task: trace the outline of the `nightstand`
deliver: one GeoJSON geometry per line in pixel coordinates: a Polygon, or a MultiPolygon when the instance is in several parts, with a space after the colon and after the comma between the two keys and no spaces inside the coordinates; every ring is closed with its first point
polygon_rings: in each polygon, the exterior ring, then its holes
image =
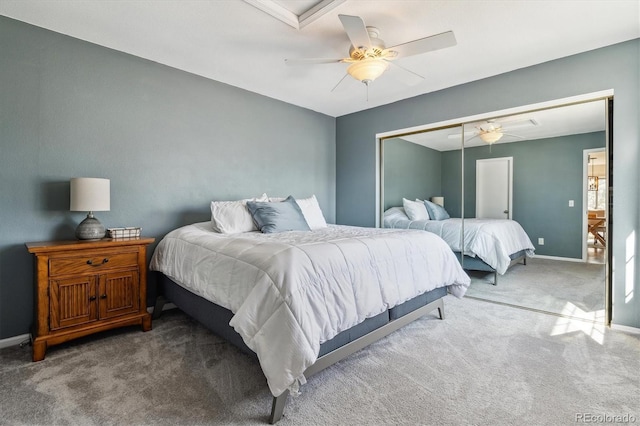
{"type": "Polygon", "coordinates": [[[33,332],[33,361],[43,360],[48,347],[91,334],[119,327],[139,324],[144,332],[151,330],[151,317],[146,308],[146,246],[154,242],[155,238],[133,238],[129,239],[105,239],[94,241],[61,241],[26,243],[27,250],[35,256],[35,322],[33,332]]]}

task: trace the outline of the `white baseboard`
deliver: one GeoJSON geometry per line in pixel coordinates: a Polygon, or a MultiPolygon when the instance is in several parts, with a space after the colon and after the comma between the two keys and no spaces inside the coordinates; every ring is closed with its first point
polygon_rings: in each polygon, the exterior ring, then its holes
{"type": "Polygon", "coordinates": [[[632,334],[640,334],[640,328],[633,327],[629,326],[614,324],[612,322],[611,326],[611,330],[612,329],[625,332],[632,334]]]}
{"type": "Polygon", "coordinates": [[[2,339],[0,339],[0,349],[18,345],[30,339],[30,334],[22,334],[24,335],[20,335],[8,338],[2,339]]]}
{"type": "Polygon", "coordinates": [[[586,261],[580,258],[570,258],[553,256],[541,255],[536,254],[534,257],[535,258],[545,259],[562,261],[575,262],[580,262],[582,263],[586,261]]]}

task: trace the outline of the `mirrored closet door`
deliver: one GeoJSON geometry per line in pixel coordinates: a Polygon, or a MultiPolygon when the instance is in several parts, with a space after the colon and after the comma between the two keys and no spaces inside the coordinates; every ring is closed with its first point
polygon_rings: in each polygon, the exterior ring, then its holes
{"type": "Polygon", "coordinates": [[[605,320],[606,207],[608,166],[605,153],[607,148],[605,99],[508,116],[497,117],[464,125],[466,134],[464,156],[465,217],[490,218],[509,218],[523,227],[535,249],[535,256],[526,263],[514,262],[494,287],[492,275],[476,271],[468,271],[473,281],[467,296],[588,320],[603,324],[605,320]]]}
{"type": "Polygon", "coordinates": [[[513,260],[503,274],[484,269],[472,251],[461,260],[472,280],[469,297],[603,323],[605,319],[608,201],[610,171],[606,123],[606,99],[504,116],[497,116],[484,119],[412,134],[401,134],[381,140],[381,226],[419,228],[442,234],[442,224],[423,222],[407,217],[407,209],[401,210],[407,203],[425,200],[442,204],[446,215],[458,221],[457,241],[446,241],[460,257],[463,239],[477,232],[475,221],[500,219],[517,222],[530,241],[536,255],[525,262],[513,252],[513,260]]]}

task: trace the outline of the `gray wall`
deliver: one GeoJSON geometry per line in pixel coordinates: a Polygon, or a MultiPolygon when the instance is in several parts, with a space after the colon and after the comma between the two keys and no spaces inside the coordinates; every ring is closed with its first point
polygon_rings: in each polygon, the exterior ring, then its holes
{"type": "Polygon", "coordinates": [[[0,339],[27,333],[32,319],[33,284],[32,259],[24,246],[24,242],[73,238],[73,229],[85,215],[68,211],[70,178],[78,176],[111,178],[111,211],[95,214],[107,226],[141,226],[144,235],[159,238],[178,225],[209,219],[210,200],[233,199],[260,194],[306,196],[315,193],[329,223],[335,220],[335,119],[145,60],[68,37],[0,16],[0,261],[0,339]]]}
{"type": "MultiPolygon", "coordinates": [[[[605,132],[591,133],[513,143],[494,144],[490,150],[488,146],[483,146],[465,149],[465,217],[475,217],[476,160],[490,158],[513,157],[513,219],[519,222],[530,237],[536,249],[536,254],[572,258],[582,258],[582,207],[584,190],[583,185],[583,149],[605,147],[605,132]],[[545,245],[538,246],[537,241],[539,237],[545,238],[545,245]],[[568,207],[568,200],[574,200],[574,207],[568,207]]],[[[443,180],[453,179],[460,174],[460,167],[456,168],[448,168],[443,173],[443,180]]],[[[445,154],[456,156],[455,150],[445,154]]]]}
{"type": "Polygon", "coordinates": [[[384,140],[383,148],[384,166],[384,209],[395,206],[402,206],[402,198],[413,199],[428,199],[432,196],[441,195],[441,152],[398,138],[384,140]]]}
{"type": "Polygon", "coordinates": [[[615,113],[613,129],[614,147],[613,168],[614,172],[613,239],[614,276],[613,289],[613,323],[640,328],[640,288],[638,274],[640,262],[635,254],[638,244],[640,220],[639,209],[638,168],[640,140],[639,118],[640,88],[640,39],[631,41],[530,67],[361,112],[339,117],[336,124],[336,198],[336,218],[338,223],[352,225],[375,226],[376,150],[376,134],[494,111],[610,89],[614,90],[615,113]]]}

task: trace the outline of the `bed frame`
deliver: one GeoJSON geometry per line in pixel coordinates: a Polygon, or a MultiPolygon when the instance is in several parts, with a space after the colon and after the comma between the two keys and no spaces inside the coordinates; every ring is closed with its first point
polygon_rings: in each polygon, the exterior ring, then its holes
{"type": "MultiPolygon", "coordinates": [[[[442,298],[448,294],[445,286],[428,292],[384,312],[340,333],[330,340],[320,345],[319,355],[315,363],[306,369],[303,375],[307,378],[317,373],[419,318],[437,309],[440,320],[444,318],[444,306],[442,298]]],[[[239,334],[228,324],[233,316],[232,312],[192,293],[162,274],[158,274],[158,296],[154,309],[154,319],[160,316],[164,304],[168,301],[173,303],[180,309],[216,334],[238,347],[242,351],[255,357],[255,353],[247,347],[239,334]]],[[[289,391],[287,390],[273,399],[269,423],[274,424],[282,418],[289,391]]]]}
{"type": "MultiPolygon", "coordinates": [[[[493,272],[494,278],[493,286],[498,284],[498,274],[496,270],[483,261],[477,257],[472,257],[465,255],[461,261],[461,252],[455,252],[457,258],[465,270],[493,272]]],[[[511,264],[516,263],[521,259],[526,266],[527,262],[526,250],[522,250],[510,255],[511,260],[511,264]]]]}

